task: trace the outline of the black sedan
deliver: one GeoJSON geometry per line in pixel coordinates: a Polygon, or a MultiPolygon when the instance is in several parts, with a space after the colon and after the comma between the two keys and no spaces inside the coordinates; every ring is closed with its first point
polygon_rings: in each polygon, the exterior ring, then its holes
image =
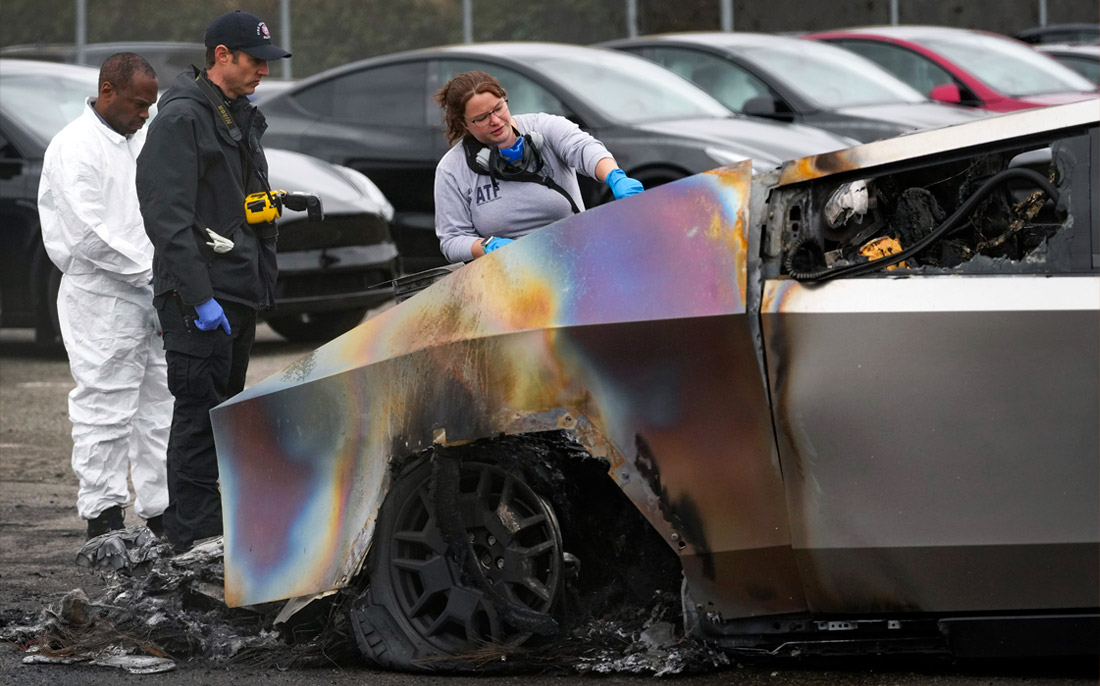
{"type": "Polygon", "coordinates": [[[694,82],[734,112],[807,124],[866,142],[899,135],[914,130],[960,123],[987,115],[983,112],[933,102],[871,61],[833,46],[790,37],[751,33],[705,32],[673,34],[607,42],[601,45],[646,57],[694,82]]]}
{"type": "MultiPolygon", "coordinates": [[[[768,170],[785,160],[848,147],[853,140],[817,129],[734,114],[694,85],[645,59],[614,51],[570,45],[539,43],[497,43],[447,47],[407,52],[348,64],[305,79],[262,103],[270,126],[264,138],[270,145],[297,150],[360,170],[372,178],[395,205],[394,235],[407,272],[444,264],[434,229],[433,179],[436,163],[449,148],[441,126],[442,113],[431,97],[454,73],[480,69],[496,76],[508,93],[511,113],[546,112],[568,117],[602,141],[627,173],[650,187],[751,157],[755,170],[768,170]]],[[[608,200],[605,189],[581,177],[587,206],[608,200]]]]}
{"type": "MultiPolygon", "coordinates": [[[[324,223],[309,221],[306,212],[286,212],[281,220],[278,259],[281,274],[276,285],[276,307],[266,319],[279,334],[294,340],[327,340],[359,323],[368,310],[390,299],[393,288],[384,284],[397,276],[397,250],[388,230],[393,209],[377,187],[360,173],[294,152],[269,149],[270,181],[276,189],[314,193],[322,199],[326,215],[324,223]]],[[[0,59],[0,84],[5,95],[0,103],[0,229],[4,246],[0,259],[0,327],[35,327],[37,342],[52,345],[59,341],[55,302],[61,275],[48,258],[43,247],[37,209],[37,193],[45,149],[55,133],[79,115],[87,97],[96,95],[98,69],[47,62],[0,59]]]]}

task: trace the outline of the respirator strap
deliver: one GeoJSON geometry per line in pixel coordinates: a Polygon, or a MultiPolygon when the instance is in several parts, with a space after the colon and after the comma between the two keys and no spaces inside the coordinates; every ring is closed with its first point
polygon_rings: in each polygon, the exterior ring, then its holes
{"type": "Polygon", "coordinates": [[[462,141],[467,164],[475,173],[489,175],[495,187],[498,178],[507,181],[537,183],[557,192],[567,200],[573,213],[578,215],[580,210],[573,198],[569,193],[544,171],[544,165],[540,148],[543,142],[543,138],[540,132],[532,132],[524,135],[527,141],[524,147],[523,157],[518,164],[508,163],[501,155],[498,149],[485,146],[468,134],[462,141]]]}
{"type": "Polygon", "coordinates": [[[205,76],[205,71],[200,71],[192,65],[196,72],[195,81],[218,115],[221,121],[226,128],[230,137],[238,146],[242,146],[243,134],[233,118],[223,98],[219,97],[214,87],[205,76]]]}
{"type": "Polygon", "coordinates": [[[229,136],[237,146],[241,159],[245,194],[248,194],[248,181],[254,171],[257,175],[264,190],[271,196],[271,189],[265,174],[257,167],[253,163],[249,146],[240,128],[232,116],[225,102],[205,75],[205,70],[201,71],[192,65],[195,75],[195,79],[200,90],[214,109],[227,131],[229,136]]]}

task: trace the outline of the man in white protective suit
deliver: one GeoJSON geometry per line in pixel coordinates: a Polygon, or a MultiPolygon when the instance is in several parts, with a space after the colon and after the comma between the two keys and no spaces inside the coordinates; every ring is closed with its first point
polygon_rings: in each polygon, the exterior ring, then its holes
{"type": "Polygon", "coordinates": [[[135,513],[159,536],[161,515],[167,506],[166,448],[174,401],[167,384],[165,355],[151,296],[152,246],[145,232],[135,186],[136,161],[145,139],[144,125],[159,93],[155,72],[145,59],[134,53],[118,53],[106,59],[99,74],[97,97],[88,101],[80,117],[56,134],[47,149],[37,199],[45,248],[51,260],[63,272],[57,304],[60,327],[76,387],[69,395],[69,413],[73,428],[72,466],[79,480],[77,511],[88,523],[88,539],[124,527],[124,508],[130,504],[127,472],[133,484],[135,513]]]}

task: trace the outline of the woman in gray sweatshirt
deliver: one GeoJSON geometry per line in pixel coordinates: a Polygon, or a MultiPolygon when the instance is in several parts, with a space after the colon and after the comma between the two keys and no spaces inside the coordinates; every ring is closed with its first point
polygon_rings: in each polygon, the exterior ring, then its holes
{"type": "Polygon", "coordinates": [[[576,174],[577,170],[610,186],[615,199],[642,192],[642,184],[624,174],[604,145],[564,117],[542,113],[510,115],[506,93],[495,77],[484,72],[473,71],[455,75],[434,97],[444,111],[444,124],[452,147],[437,164],[434,190],[436,230],[443,255],[451,262],[463,262],[477,258],[539,228],[584,209],[576,174]]]}

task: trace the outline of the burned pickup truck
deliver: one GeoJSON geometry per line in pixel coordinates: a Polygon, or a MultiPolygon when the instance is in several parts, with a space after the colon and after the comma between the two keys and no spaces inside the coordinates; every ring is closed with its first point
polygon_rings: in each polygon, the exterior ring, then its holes
{"type": "Polygon", "coordinates": [[[716,169],[571,217],[467,265],[213,410],[225,519],[225,591],[231,607],[287,599],[284,618],[318,597],[345,597],[360,652],[383,667],[462,670],[472,654],[553,639],[575,619],[671,586],[682,600],[684,630],[727,649],[748,654],[938,652],[965,655],[1096,652],[1100,561],[1100,231],[1098,227],[1098,111],[1088,102],[1006,115],[795,161],[756,177],[747,163],[716,169]]]}

